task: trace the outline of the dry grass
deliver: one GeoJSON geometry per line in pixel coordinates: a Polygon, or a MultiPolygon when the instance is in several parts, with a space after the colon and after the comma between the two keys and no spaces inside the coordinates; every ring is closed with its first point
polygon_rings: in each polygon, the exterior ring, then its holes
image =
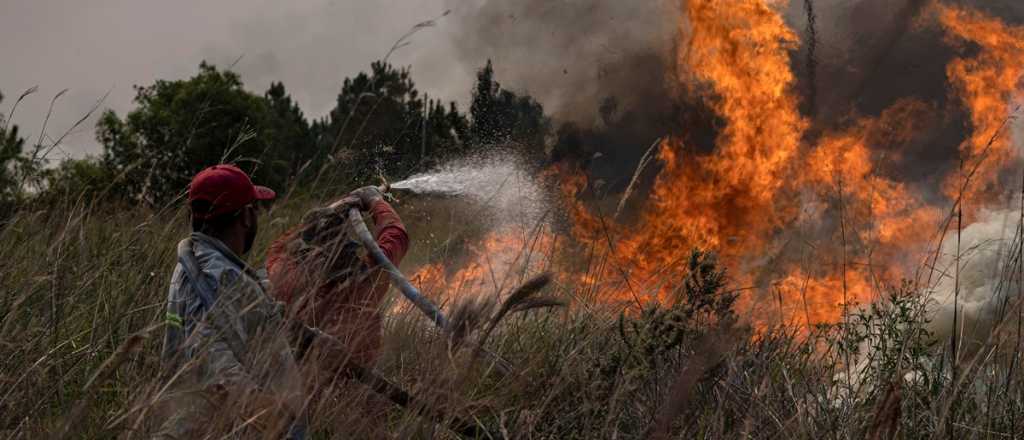
{"type": "MultiPolygon", "coordinates": [[[[575,286],[559,284],[557,278],[529,283],[506,300],[462,305],[460,337],[483,345],[513,363],[515,374],[497,374],[486,358],[475,356],[472,344],[457,344],[439,337],[415,311],[394,313],[387,322],[384,356],[375,371],[416,398],[415,404],[401,410],[376,396],[369,388],[342,377],[333,382],[339,394],[310,404],[314,438],[348,437],[455,438],[447,426],[460,421],[483,429],[481,438],[713,438],[730,437],[855,438],[929,437],[940,434],[961,438],[1001,438],[1022,436],[1020,416],[1024,410],[1024,384],[1019,375],[1020,349],[1012,333],[1018,322],[1009,318],[998,326],[999,336],[986,339],[960,357],[965,360],[954,380],[946,343],[934,344],[920,330],[925,324],[914,320],[921,300],[913,295],[895,295],[848,328],[822,328],[808,335],[785,328],[755,333],[713,313],[693,322],[674,306],[624,315],[612,304],[548,308],[580,296],[575,286]],[[857,381],[840,380],[849,356],[862,360],[857,381]]],[[[176,242],[185,232],[182,212],[102,208],[72,202],[43,210],[16,212],[0,230],[0,287],[0,346],[0,433],[9,438],[79,438],[142,437],[159,413],[154,406],[163,397],[158,360],[164,300],[176,242]]],[[[294,197],[281,203],[265,221],[259,250],[312,206],[307,198],[294,197]]],[[[237,429],[237,414],[225,410],[225,429],[237,429]]],[[[255,413],[246,429],[273,425],[255,413]]],[[[683,278],[680,290],[700,288],[683,278]]],[[[712,289],[705,294],[723,295],[728,287],[712,289]]]]}

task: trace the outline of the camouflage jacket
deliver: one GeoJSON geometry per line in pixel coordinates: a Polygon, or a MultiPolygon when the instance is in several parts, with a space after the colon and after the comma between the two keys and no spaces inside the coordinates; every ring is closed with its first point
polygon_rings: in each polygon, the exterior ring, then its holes
{"type": "Polygon", "coordinates": [[[269,287],[265,271],[253,270],[219,240],[200,233],[194,233],[179,245],[179,259],[173,273],[167,299],[167,323],[163,351],[164,377],[173,380],[173,390],[187,390],[179,394],[192,396],[187,411],[177,411],[174,431],[185,434],[197,424],[211,426],[209,422],[196,419],[224,412],[206,406],[230,396],[240,399],[270,398],[292,416],[301,413],[303,387],[294,356],[288,342],[288,331],[283,306],[268,295],[269,287]]]}

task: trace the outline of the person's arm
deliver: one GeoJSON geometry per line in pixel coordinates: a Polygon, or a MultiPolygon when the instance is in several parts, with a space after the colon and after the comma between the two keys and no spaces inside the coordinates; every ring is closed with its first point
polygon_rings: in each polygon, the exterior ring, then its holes
{"type": "Polygon", "coordinates": [[[296,272],[297,268],[295,249],[301,246],[301,231],[305,224],[299,224],[274,240],[267,252],[266,266],[270,282],[273,287],[271,294],[275,299],[289,305],[294,304],[297,289],[293,286],[300,277],[296,272]]]}
{"type": "Polygon", "coordinates": [[[203,387],[211,391],[224,392],[249,391],[258,388],[232,349],[225,334],[224,329],[219,326],[203,323],[196,329],[197,337],[196,341],[198,352],[196,356],[199,364],[203,387]]]}
{"type": "Polygon", "coordinates": [[[287,402],[280,396],[264,389],[258,385],[240,361],[225,338],[221,330],[212,326],[202,326],[197,331],[201,340],[209,341],[204,353],[205,359],[200,359],[203,389],[220,399],[239,400],[246,407],[255,411],[277,407],[282,408],[287,408],[287,402]]]}
{"type": "Polygon", "coordinates": [[[198,323],[192,337],[192,358],[200,368],[200,375],[203,386],[213,389],[255,388],[255,384],[235,353],[244,349],[244,342],[237,332],[234,322],[239,319],[239,312],[231,301],[240,273],[225,271],[218,282],[217,293],[211,306],[201,301],[190,301],[188,313],[188,318],[198,323]]]}
{"type": "Polygon", "coordinates": [[[286,397],[262,387],[258,384],[240,361],[223,329],[212,325],[201,325],[196,331],[204,349],[197,360],[200,368],[201,385],[207,396],[223,407],[229,417],[237,417],[250,422],[257,430],[264,431],[275,425],[281,417],[288,419],[294,417],[298,410],[296,406],[288,401],[286,397]]]}
{"type": "Polygon", "coordinates": [[[201,320],[194,333],[192,342],[195,352],[192,357],[199,369],[200,383],[204,390],[221,399],[240,399],[246,407],[257,411],[261,408],[281,407],[285,404],[280,397],[263,389],[253,377],[241,359],[246,349],[246,342],[238,332],[236,324],[242,312],[239,307],[239,302],[235,300],[245,286],[237,281],[241,275],[235,272],[225,272],[220,281],[218,288],[218,298],[211,308],[207,309],[200,304],[188,313],[192,318],[201,320]]]}
{"type": "Polygon", "coordinates": [[[345,222],[350,209],[357,208],[363,212],[369,212],[373,220],[376,229],[375,240],[385,255],[393,264],[398,265],[405,255],[408,249],[410,241],[407,232],[398,215],[390,205],[385,201],[380,188],[373,186],[366,186],[353,191],[343,198],[331,204],[329,209],[338,215],[338,220],[345,222]]]}
{"type": "Polygon", "coordinates": [[[377,200],[372,204],[370,211],[376,230],[376,240],[381,249],[393,264],[399,265],[409,248],[410,240],[407,232],[399,216],[385,200],[377,200]]]}

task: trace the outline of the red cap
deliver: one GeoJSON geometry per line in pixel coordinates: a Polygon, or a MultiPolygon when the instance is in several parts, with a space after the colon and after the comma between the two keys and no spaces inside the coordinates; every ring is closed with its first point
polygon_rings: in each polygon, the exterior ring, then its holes
{"type": "Polygon", "coordinates": [[[266,187],[254,185],[247,174],[235,166],[222,164],[212,166],[201,171],[193,178],[189,186],[188,195],[189,202],[202,201],[210,203],[211,207],[208,212],[200,213],[193,212],[193,216],[202,219],[208,219],[237,211],[256,200],[273,200],[276,196],[274,191],[266,187]]]}

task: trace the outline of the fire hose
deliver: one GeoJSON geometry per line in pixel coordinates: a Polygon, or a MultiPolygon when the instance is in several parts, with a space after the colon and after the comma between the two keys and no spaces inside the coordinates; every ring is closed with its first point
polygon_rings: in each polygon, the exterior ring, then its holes
{"type": "MultiPolygon", "coordinates": [[[[367,250],[376,263],[380,265],[388,274],[391,281],[406,298],[411,302],[446,335],[451,336],[452,332],[449,322],[440,309],[421,293],[401,272],[390,260],[381,249],[367,227],[360,211],[356,208],[351,208],[348,213],[348,219],[357,239],[367,250]]],[[[482,347],[474,347],[493,360],[496,368],[503,374],[511,374],[513,369],[510,363],[495,353],[482,347]]],[[[387,187],[383,186],[382,192],[386,191],[387,187]]],[[[331,205],[332,208],[337,208],[337,205],[331,205]]]]}
{"type": "MultiPolygon", "coordinates": [[[[387,272],[393,285],[432,322],[446,335],[451,335],[450,322],[439,308],[419,291],[390,260],[379,246],[367,226],[358,208],[351,208],[348,212],[348,220],[357,239],[366,249],[375,262],[387,272]]],[[[455,416],[446,416],[420,403],[411,395],[369,369],[350,360],[345,362],[343,369],[362,383],[403,408],[409,408],[437,422],[445,425],[456,434],[468,438],[479,438],[484,435],[491,435],[475,424],[455,416]]],[[[510,363],[494,353],[476,345],[477,349],[495,361],[494,366],[504,374],[509,374],[513,371],[510,363]]],[[[318,331],[316,335],[319,339],[329,341],[334,348],[343,350],[344,344],[318,331]]],[[[386,193],[387,186],[380,188],[386,193]]],[[[336,204],[331,208],[339,208],[336,204]]],[[[303,328],[308,331],[315,329],[303,328]]]]}
{"type": "Polygon", "coordinates": [[[385,378],[381,376],[371,369],[354,361],[343,342],[315,328],[309,327],[296,321],[291,324],[299,336],[296,356],[299,360],[303,359],[315,341],[319,341],[324,349],[334,353],[334,358],[345,359],[340,369],[354,379],[368,387],[376,393],[399,406],[413,411],[418,415],[429,419],[445,427],[463,438],[481,438],[485,437],[500,438],[479,425],[471,422],[456,415],[448,414],[433,408],[421,400],[385,378]]]}
{"type": "Polygon", "coordinates": [[[392,282],[403,294],[409,300],[439,328],[443,330],[449,329],[449,322],[437,306],[421,294],[417,288],[411,284],[408,280],[383,252],[368,229],[358,208],[351,208],[348,213],[348,219],[357,238],[370,254],[374,261],[382,267],[389,275],[392,282]]]}

